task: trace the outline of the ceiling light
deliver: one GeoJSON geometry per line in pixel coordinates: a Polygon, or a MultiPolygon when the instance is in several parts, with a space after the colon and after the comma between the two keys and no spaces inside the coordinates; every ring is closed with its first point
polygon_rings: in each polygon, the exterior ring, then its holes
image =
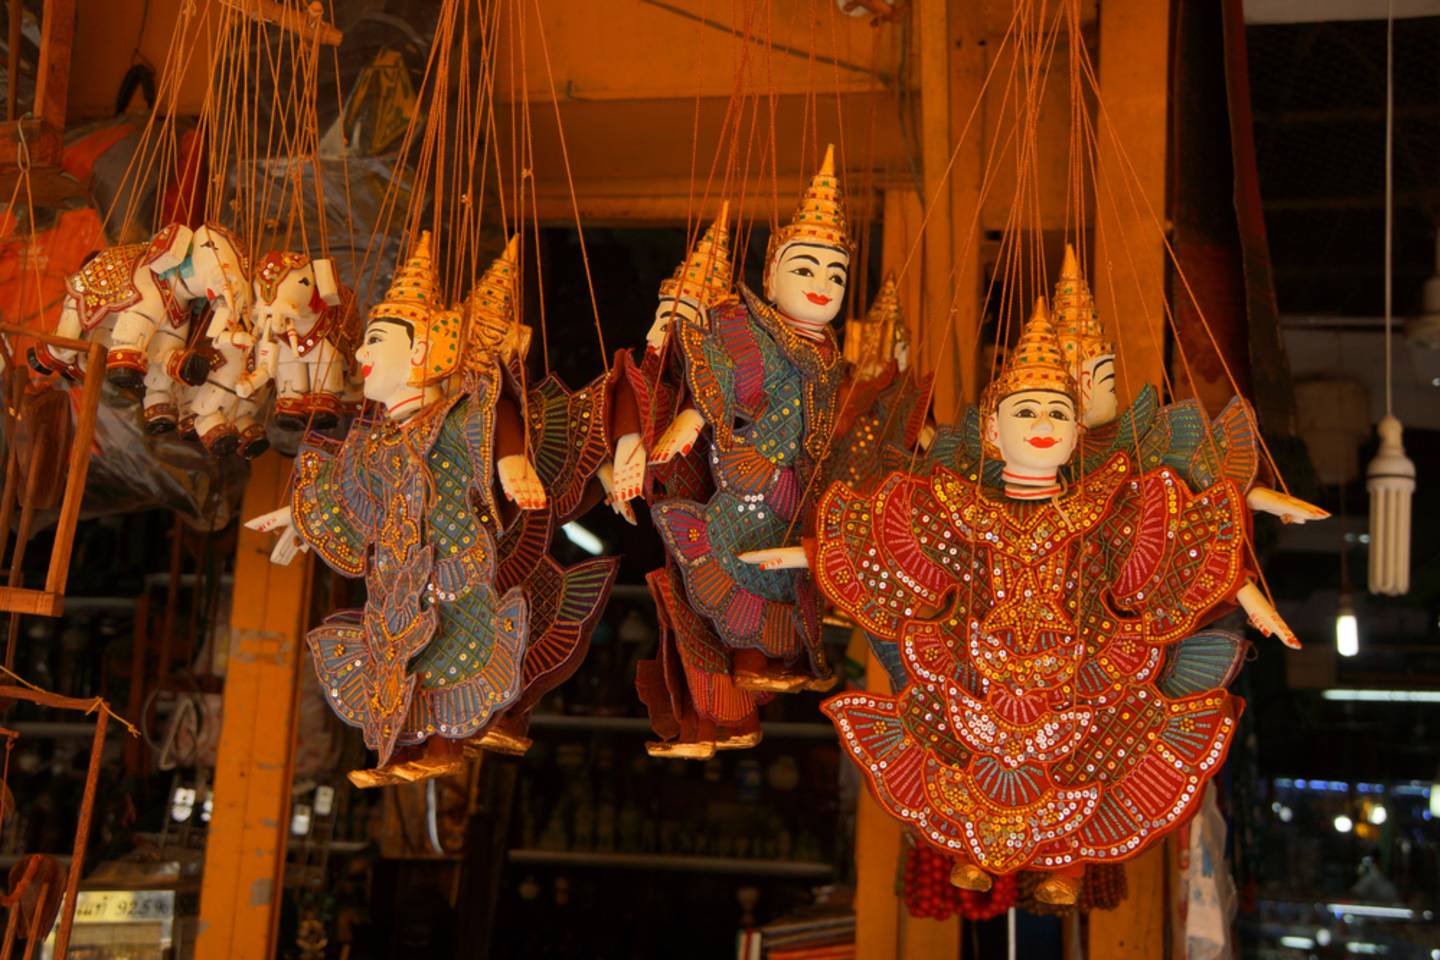
{"type": "Polygon", "coordinates": [[[1378,826],[1384,824],[1388,818],[1388,810],[1382,805],[1377,804],[1373,806],[1367,811],[1366,818],[1370,824],[1378,826]]]}
{"type": "Polygon", "coordinates": [[[1379,906],[1362,904],[1326,903],[1326,909],[1337,915],[1363,916],[1380,918],[1409,920],[1413,919],[1415,914],[1414,910],[1408,908],[1379,906]]]}
{"type": "Polygon", "coordinates": [[[1390,690],[1333,688],[1322,691],[1322,698],[1330,701],[1353,702],[1406,703],[1440,703],[1440,690],[1390,690]]]}
{"type": "Polygon", "coordinates": [[[572,522],[562,525],[562,531],[565,535],[574,545],[591,554],[597,556],[603,554],[606,547],[600,538],[579,523],[572,522]]]}
{"type": "Polygon", "coordinates": [[[1337,832],[1342,833],[1348,833],[1352,830],[1354,825],[1352,820],[1349,816],[1342,814],[1335,817],[1333,824],[1337,832]]]}
{"type": "Polygon", "coordinates": [[[1358,624],[1352,600],[1348,591],[1341,592],[1335,623],[1337,653],[1343,657],[1352,657],[1358,654],[1359,645],[1358,624]]]}

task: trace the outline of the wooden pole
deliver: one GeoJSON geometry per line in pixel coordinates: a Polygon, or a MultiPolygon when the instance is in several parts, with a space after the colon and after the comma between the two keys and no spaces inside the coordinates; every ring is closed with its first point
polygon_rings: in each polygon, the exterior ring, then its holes
{"type": "Polygon", "coordinates": [[[1099,310],[1118,345],[1118,394],[1123,408],[1145,384],[1162,384],[1165,335],[1165,251],[1158,221],[1166,217],[1167,142],[1170,3],[1151,0],[1106,0],[1100,10],[1100,80],[1101,116],[1097,117],[1099,195],[1095,200],[1095,261],[1091,277],[1099,310]]]}
{"type": "MultiPolygon", "coordinates": [[[[964,142],[952,142],[950,149],[956,151],[950,174],[951,263],[946,267],[953,272],[950,301],[944,306],[953,312],[952,324],[954,343],[942,370],[955,381],[951,413],[957,415],[963,405],[977,403],[982,382],[978,357],[980,314],[983,293],[981,279],[982,227],[978,213],[981,205],[985,146],[981,118],[970,119],[975,104],[981,97],[988,65],[985,55],[987,41],[983,5],[966,0],[951,0],[949,35],[951,91],[950,120],[952,138],[958,141],[963,132],[964,142]]],[[[936,312],[933,323],[944,319],[944,312],[936,312]]]]}
{"type": "MultiPolygon", "coordinates": [[[[68,87],[77,10],[76,0],[45,0],[42,14],[40,51],[35,92],[34,114],[47,126],[59,132],[65,128],[68,97],[68,87]]],[[[58,157],[32,157],[37,162],[58,162],[58,157]]]]}
{"type": "MultiPolygon", "coordinates": [[[[65,898],[53,956],[66,957],[73,923],[80,878],[83,871],[100,765],[103,757],[109,714],[103,706],[95,711],[96,725],[78,819],[66,886],[65,898]]],[[[41,908],[37,901],[36,910],[41,908]]]]}
{"type": "MultiPolygon", "coordinates": [[[[288,830],[299,677],[311,571],[310,554],[303,554],[286,568],[268,562],[274,538],[241,528],[237,550],[231,619],[232,645],[225,686],[212,815],[202,879],[197,959],[258,960],[278,955],[277,935],[288,830]]],[[[287,488],[291,462],[272,452],[253,462],[241,516],[250,517],[276,508],[287,488]]]]}
{"type": "Polygon", "coordinates": [[[7,70],[6,120],[13,123],[17,118],[18,90],[23,13],[22,0],[8,0],[7,33],[7,49],[9,54],[7,70]]]}
{"type": "Polygon", "coordinates": [[[957,364],[954,345],[945,341],[956,334],[948,320],[952,298],[951,278],[953,237],[951,227],[951,184],[946,175],[951,149],[951,83],[950,0],[919,0],[914,6],[914,23],[920,63],[922,203],[928,214],[918,265],[922,270],[923,314],[917,357],[924,371],[937,373],[933,402],[937,419],[950,421],[958,410],[959,395],[955,377],[943,375],[957,364]]]}
{"type": "MultiPolygon", "coordinates": [[[[867,789],[862,788],[858,801],[855,844],[856,868],[856,957],[899,957],[901,918],[905,908],[894,888],[897,867],[903,844],[901,826],[883,810],[867,789]]],[[[867,657],[866,689],[886,693],[891,690],[884,668],[871,652],[867,657]]]]}
{"type": "MultiPolygon", "coordinates": [[[[1096,119],[1100,146],[1097,163],[1100,196],[1096,197],[1096,256],[1092,273],[1098,308],[1119,346],[1118,392],[1123,405],[1145,384],[1162,384],[1165,328],[1164,301],[1166,270],[1163,240],[1151,211],[1163,219],[1166,209],[1168,90],[1170,35],[1170,3],[1151,0],[1105,0],[1100,9],[1100,93],[1103,115],[1096,119]]],[[[1089,928],[1089,955],[1114,960],[1155,960],[1166,956],[1167,861],[1164,843],[1126,863],[1129,897],[1114,911],[1092,911],[1089,928]]]]}

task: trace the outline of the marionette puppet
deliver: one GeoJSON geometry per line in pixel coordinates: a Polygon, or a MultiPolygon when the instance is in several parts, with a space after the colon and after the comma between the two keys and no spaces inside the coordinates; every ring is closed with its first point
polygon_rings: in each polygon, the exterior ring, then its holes
{"type": "MultiPolygon", "coordinates": [[[[714,494],[707,437],[698,433],[690,448],[648,468],[646,458],[685,404],[687,390],[681,351],[670,348],[675,321],[703,324],[709,310],[734,301],[727,203],[684,261],[660,284],[658,305],[639,360],[631,350],[618,351],[615,366],[615,449],[611,501],[624,516],[630,499],[643,495],[651,507],[673,499],[705,501],[714,494]]],[[[757,710],[770,694],[739,688],[732,677],[732,655],[705,618],[692,609],[681,572],[667,553],[666,565],[645,578],[656,605],[659,633],[657,657],[637,663],[636,688],[660,739],[646,744],[650,756],[707,760],[719,749],[739,749],[756,745],[761,738],[757,710]]]]}
{"type": "MultiPolygon", "coordinates": [[[[371,309],[356,361],[360,365],[366,399],[377,402],[385,413],[378,422],[354,427],[341,444],[310,434],[296,462],[290,505],[253,520],[246,526],[281,533],[272,561],[287,564],[298,550],[312,548],[339,574],[365,578],[367,590],[365,609],[357,614],[337,614],[307,635],[318,677],[331,705],[346,723],[362,728],[367,746],[379,754],[379,767],[350,777],[358,786],[414,780],[450,771],[465,761],[457,741],[474,736],[522,694],[530,612],[524,590],[517,585],[501,593],[496,587],[499,499],[490,483],[493,468],[505,497],[523,510],[544,510],[547,499],[539,477],[523,452],[523,438],[508,436],[497,403],[500,385],[484,375],[453,396],[444,391],[461,374],[468,348],[464,311],[446,309],[441,305],[426,232],[397,272],[384,300],[371,309]]],[[[510,434],[524,429],[514,416],[510,434]]]]}
{"type": "Polygon", "coordinates": [[[256,263],[254,282],[254,335],[257,342],[255,371],[241,383],[241,396],[253,396],[267,382],[275,383],[275,423],[284,430],[327,429],[339,423],[347,379],[347,365],[344,350],[347,305],[353,305],[353,294],[339,284],[333,261],[327,257],[311,257],[301,252],[269,252],[256,263]]]}
{"type": "MultiPolygon", "coordinates": [[[[1272,514],[1288,524],[1328,518],[1327,511],[1256,482],[1260,464],[1259,436],[1253,413],[1244,399],[1236,396],[1213,422],[1196,399],[1185,400],[1162,406],[1152,385],[1144,385],[1129,408],[1120,412],[1116,392],[1116,350],[1105,332],[1073,247],[1067,244],[1054,298],[1057,334],[1079,391],[1083,432],[1078,456],[1062,469],[1062,476],[1072,482],[1103,465],[1115,451],[1131,452],[1137,470],[1166,465],[1177,471],[1192,489],[1199,489],[1226,475],[1240,483],[1252,511],[1272,514]]],[[[942,463],[993,488],[1003,485],[1002,464],[994,457],[985,458],[978,410],[969,407],[958,424],[939,427],[930,449],[889,447],[885,462],[895,465],[942,463]]]]}
{"type": "Polygon", "coordinates": [[[908,682],[895,697],[862,691],[834,696],[823,706],[883,807],[957,862],[952,881],[968,889],[988,889],[992,876],[1024,869],[1048,873],[1036,894],[1049,903],[1074,903],[1083,863],[1127,860],[1188,817],[1224,757],[1243,703],[1222,689],[1180,690],[1166,667],[1165,651],[1239,604],[1258,628],[1298,647],[1291,631],[1251,580],[1248,509],[1240,485],[1228,476],[1195,493],[1170,466],[1137,472],[1131,454],[1121,449],[1076,483],[1062,484],[1061,470],[1080,444],[1079,393],[1042,301],[1001,374],[982,399],[985,445],[1004,465],[1000,492],[939,464],[927,478],[896,471],[867,495],[836,483],[821,497],[811,551],[769,551],[764,563],[809,563],[826,598],[873,636],[897,646],[908,682]]]}
{"type": "Polygon", "coordinates": [[[847,325],[845,356],[853,366],[852,380],[842,390],[842,408],[838,418],[830,454],[823,466],[824,486],[841,479],[855,489],[865,489],[891,469],[910,466],[910,450],[927,448],[935,429],[927,421],[932,376],[919,377],[910,365],[910,337],[893,273],[887,275],[864,320],[847,325]]]}
{"type": "Polygon", "coordinates": [[[703,432],[710,445],[709,464],[716,492],[705,501],[673,499],[654,505],[652,514],[668,552],[681,573],[687,601],[734,653],[732,671],[739,687],[778,692],[833,685],[835,679],[820,642],[819,603],[807,571],[763,570],[739,560],[742,552],[783,541],[791,530],[804,530],[818,488],[809,483],[831,442],[840,385],[847,369],[830,326],[842,308],[849,277],[851,245],[830,147],[792,222],[771,235],[763,299],[742,286],[741,298],[713,307],[701,322],[677,318],[672,333],[684,359],[690,405],[682,409],[650,455],[651,464],[663,464],[692,449],[703,432]]]}
{"type": "MultiPolygon", "coordinates": [[[[121,388],[143,391],[143,413],[147,432],[157,434],[175,430],[180,411],[176,396],[182,386],[204,384],[212,361],[204,352],[188,349],[192,319],[207,308],[212,308],[215,329],[230,329],[233,318],[245,318],[251,309],[247,258],[239,241],[225,228],[211,223],[194,230],[176,222],[160,230],[148,244],[128,244],[103,249],[67,280],[67,293],[55,333],[67,338],[99,340],[106,346],[107,379],[121,388]]],[[[42,374],[58,373],[75,380],[83,378],[82,357],[74,350],[37,344],[28,353],[29,364],[42,374]]]]}
{"type": "Polygon", "coordinates": [[[465,302],[471,348],[464,363],[466,384],[502,384],[497,404],[497,441],[502,458],[519,439],[525,463],[532,463],[548,500],[543,508],[520,511],[506,522],[497,539],[496,589],[502,593],[516,587],[524,592],[528,608],[529,626],[518,698],[465,746],[513,755],[524,754],[532,743],[527,736],[530,712],[543,696],[571,677],[583,661],[618,570],[618,558],[599,558],[564,567],[548,553],[557,528],[596,505],[602,497],[597,471],[609,448],[607,383],[603,375],[576,392],[569,390],[554,374],[527,388],[523,369],[533,332],[519,320],[516,303],[518,234],[480,280],[465,302]],[[520,430],[519,404],[523,401],[527,418],[520,430]]]}
{"type": "Polygon", "coordinates": [[[696,415],[692,404],[685,403],[687,387],[683,367],[684,354],[674,345],[673,329],[681,322],[704,326],[710,309],[734,300],[727,202],[689,255],[659,287],[657,307],[638,362],[632,350],[622,349],[616,354],[615,435],[612,501],[623,514],[622,504],[644,495],[650,504],[677,497],[695,500],[708,499],[714,488],[707,461],[707,438],[697,429],[687,449],[669,454],[663,462],[647,463],[647,451],[657,451],[667,431],[683,412],[685,423],[691,423],[696,415]]]}

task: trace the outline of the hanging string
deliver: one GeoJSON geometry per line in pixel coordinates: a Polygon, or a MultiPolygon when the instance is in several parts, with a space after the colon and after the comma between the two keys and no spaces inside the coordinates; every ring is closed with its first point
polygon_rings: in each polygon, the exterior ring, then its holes
{"type": "Polygon", "coordinates": [[[1392,382],[1393,378],[1392,310],[1393,280],[1392,274],[1393,218],[1393,138],[1394,116],[1393,72],[1394,52],[1394,0],[1387,0],[1386,51],[1385,178],[1384,253],[1385,397],[1386,417],[1393,416],[1392,382]]]}

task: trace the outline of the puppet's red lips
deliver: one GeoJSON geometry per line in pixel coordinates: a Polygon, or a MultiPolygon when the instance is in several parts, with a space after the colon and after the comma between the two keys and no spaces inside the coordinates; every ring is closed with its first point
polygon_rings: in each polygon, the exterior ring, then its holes
{"type": "Polygon", "coordinates": [[[373,364],[367,364],[362,365],[361,369],[362,377],[368,377],[373,369],[373,364]]]}
{"type": "Polygon", "coordinates": [[[825,306],[831,301],[830,297],[820,294],[810,292],[805,294],[809,301],[820,306],[825,306]]]}
{"type": "Polygon", "coordinates": [[[1042,449],[1049,449],[1061,441],[1057,438],[1053,437],[1032,437],[1027,439],[1027,442],[1036,447],[1042,449]]]}

